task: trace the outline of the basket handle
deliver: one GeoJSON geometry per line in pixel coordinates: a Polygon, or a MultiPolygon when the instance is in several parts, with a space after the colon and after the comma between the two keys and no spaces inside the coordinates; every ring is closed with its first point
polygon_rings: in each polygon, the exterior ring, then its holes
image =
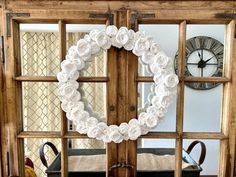
{"type": "Polygon", "coordinates": [[[202,145],[201,146],[201,152],[198,163],[199,166],[204,162],[206,154],[206,148],[205,144],[201,141],[195,140],[197,141],[193,141],[189,146],[186,152],[189,154],[190,154],[193,148],[198,144],[202,145]]]}
{"type": "Polygon", "coordinates": [[[46,160],[44,151],[45,145],[48,145],[53,151],[56,156],[58,153],[59,153],[56,147],[53,143],[49,142],[47,142],[45,143],[40,146],[39,153],[40,159],[43,165],[47,168],[48,168],[48,165],[47,160],[46,160]]]}

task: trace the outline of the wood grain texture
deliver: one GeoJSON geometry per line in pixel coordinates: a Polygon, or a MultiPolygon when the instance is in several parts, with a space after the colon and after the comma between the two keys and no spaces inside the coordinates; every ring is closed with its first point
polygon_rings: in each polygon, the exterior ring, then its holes
{"type": "MultiPolygon", "coordinates": [[[[29,82],[58,82],[57,78],[55,77],[57,76],[19,76],[14,78],[16,81],[29,82]]],[[[77,81],[80,82],[107,82],[110,80],[106,77],[79,77],[77,81]]]]}
{"type": "MultiPolygon", "coordinates": [[[[107,84],[107,104],[108,108],[107,113],[107,121],[108,125],[115,124],[117,124],[118,108],[118,95],[117,91],[118,77],[118,60],[117,62],[118,56],[117,51],[116,49],[112,47],[112,48],[108,50],[107,57],[107,75],[109,79],[109,81],[107,84]],[[114,107],[114,109],[109,109],[110,107],[114,107]]],[[[110,173],[109,170],[112,165],[117,164],[118,160],[117,157],[118,152],[117,145],[114,143],[108,143],[106,147],[107,160],[106,165],[106,177],[109,177],[110,173]]],[[[115,12],[114,20],[114,24],[117,25],[117,15],[115,12]]],[[[118,175],[116,171],[114,175],[118,175]]]]}
{"type": "MultiPolygon", "coordinates": [[[[183,126],[184,106],[184,90],[185,86],[183,81],[180,81],[179,86],[178,84],[178,89],[176,115],[176,131],[180,137],[181,138],[176,139],[176,157],[175,173],[175,177],[181,177],[182,175],[182,147],[183,141],[182,137],[183,131],[183,126]]],[[[179,51],[178,65],[179,71],[178,75],[181,79],[182,78],[184,77],[185,61],[185,53],[186,33],[186,21],[184,21],[180,23],[179,30],[179,51]]]]}
{"type": "MultiPolygon", "coordinates": [[[[62,137],[61,140],[61,176],[64,177],[68,177],[68,143],[67,139],[62,137]]],[[[61,19],[58,24],[59,26],[59,55],[61,63],[65,58],[66,54],[66,26],[65,24],[61,19]]],[[[67,133],[67,129],[68,127],[66,115],[64,111],[62,109],[61,112],[61,135],[63,136],[67,133]]]]}
{"type": "Polygon", "coordinates": [[[220,9],[225,10],[232,9],[236,8],[236,1],[213,1],[215,0],[209,1],[153,1],[124,1],[88,1],[61,1],[63,0],[58,1],[54,0],[55,1],[24,0],[6,0],[6,9],[38,9],[42,8],[51,9],[65,9],[76,10],[80,9],[99,10],[123,10],[127,9],[132,10],[137,10],[168,9],[173,10],[177,9],[184,10],[194,9],[198,10],[215,9],[213,10],[220,9]]]}
{"type": "Polygon", "coordinates": [[[229,147],[230,145],[229,154],[230,152],[229,159],[229,163],[227,171],[230,171],[229,177],[235,177],[236,175],[236,170],[234,173],[234,165],[236,162],[235,162],[236,144],[236,97],[235,93],[236,87],[236,50],[236,38],[234,38],[233,43],[233,47],[232,66],[232,76],[231,97],[230,103],[232,106],[231,111],[231,119],[229,123],[229,147]]]}
{"type": "MultiPolygon", "coordinates": [[[[178,79],[181,81],[188,82],[188,83],[191,82],[200,82],[215,83],[225,83],[230,82],[230,79],[226,77],[183,77],[178,79]]],[[[153,79],[153,77],[147,76],[140,76],[136,78],[136,82],[154,82],[153,79]]]]}
{"type": "MultiPolygon", "coordinates": [[[[229,136],[230,129],[230,124],[233,119],[232,114],[232,108],[231,97],[236,94],[235,93],[235,89],[233,92],[232,87],[232,83],[228,82],[229,83],[224,84],[223,96],[222,107],[222,115],[221,126],[221,130],[224,135],[229,136]]],[[[227,25],[226,29],[225,38],[224,58],[224,62],[223,75],[231,79],[232,77],[232,66],[235,62],[236,61],[231,59],[233,59],[233,41],[235,33],[235,21],[233,20],[227,25]]],[[[227,177],[231,175],[232,175],[232,163],[232,158],[234,158],[235,157],[230,157],[230,144],[229,139],[225,139],[220,141],[220,160],[219,173],[219,177],[227,177]]],[[[232,127],[233,130],[236,127],[232,127]]],[[[234,135],[230,135],[233,136],[234,138],[234,135]]]]}

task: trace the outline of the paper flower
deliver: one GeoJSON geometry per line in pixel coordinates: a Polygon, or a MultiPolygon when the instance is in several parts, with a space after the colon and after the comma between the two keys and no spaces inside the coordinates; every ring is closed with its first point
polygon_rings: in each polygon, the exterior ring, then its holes
{"type": "Polygon", "coordinates": [[[118,31],[115,37],[115,39],[117,42],[118,43],[122,45],[122,46],[126,44],[129,40],[129,33],[127,28],[125,27],[121,27],[118,31]]]}
{"type": "Polygon", "coordinates": [[[169,59],[170,58],[166,56],[163,52],[159,52],[156,56],[155,54],[155,60],[157,61],[155,61],[158,65],[160,68],[164,68],[168,65],[169,59]]]}
{"type": "Polygon", "coordinates": [[[87,59],[91,57],[91,47],[90,43],[86,40],[84,39],[80,39],[77,43],[77,48],[79,57],[87,59]]]}
{"type": "Polygon", "coordinates": [[[60,82],[64,82],[68,81],[69,77],[70,76],[66,73],[61,71],[61,73],[60,71],[57,75],[57,80],[60,82]]]}
{"type": "Polygon", "coordinates": [[[111,46],[111,40],[106,34],[104,31],[100,31],[96,36],[95,42],[96,40],[97,45],[105,50],[110,48],[111,46]]]}
{"type": "Polygon", "coordinates": [[[178,84],[179,80],[178,81],[178,76],[174,74],[170,74],[166,76],[164,80],[165,85],[168,87],[173,88],[178,84]]]}
{"type": "Polygon", "coordinates": [[[129,126],[128,132],[128,136],[130,140],[136,140],[141,134],[141,129],[139,125],[135,125],[137,126],[129,126]]]}
{"type": "Polygon", "coordinates": [[[157,43],[153,42],[151,44],[150,50],[154,55],[161,51],[160,48],[160,47],[157,43]]]}
{"type": "Polygon", "coordinates": [[[106,34],[111,37],[117,36],[116,35],[118,31],[117,27],[114,25],[110,25],[108,26],[107,26],[106,30],[106,34]]]}
{"type": "Polygon", "coordinates": [[[139,38],[135,43],[134,50],[133,48],[133,53],[138,56],[140,56],[147,52],[149,50],[150,44],[148,39],[143,37],[144,38],[139,38]]]}
{"type": "Polygon", "coordinates": [[[144,63],[147,64],[152,64],[153,63],[155,58],[153,53],[148,51],[149,52],[145,52],[142,56],[141,58],[144,63]]]}

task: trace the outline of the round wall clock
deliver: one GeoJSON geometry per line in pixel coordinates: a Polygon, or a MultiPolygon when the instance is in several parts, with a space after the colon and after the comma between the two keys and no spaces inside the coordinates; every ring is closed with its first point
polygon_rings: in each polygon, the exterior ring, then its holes
{"type": "MultiPolygon", "coordinates": [[[[191,38],[186,41],[186,57],[185,76],[200,77],[220,77],[222,76],[223,64],[223,57],[224,47],[222,43],[215,39],[210,37],[204,36],[197,36],[192,38],[191,38]]],[[[210,89],[215,87],[220,84],[218,83],[186,83],[187,86],[194,89],[201,90],[205,90],[210,89]]],[[[175,70],[177,74],[178,72],[178,53],[177,51],[175,58],[175,70]]]]}

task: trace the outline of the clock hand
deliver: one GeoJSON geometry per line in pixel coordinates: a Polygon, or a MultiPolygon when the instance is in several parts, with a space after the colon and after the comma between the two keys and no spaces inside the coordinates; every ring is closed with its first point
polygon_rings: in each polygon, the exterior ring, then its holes
{"type": "Polygon", "coordinates": [[[201,60],[202,60],[201,55],[198,50],[197,52],[200,59],[201,60]]]}
{"type": "Polygon", "coordinates": [[[203,49],[201,49],[201,60],[203,60],[203,49]]]}
{"type": "Polygon", "coordinates": [[[215,57],[216,56],[213,56],[210,58],[203,62],[205,62],[206,63],[211,60],[211,59],[215,57]]]}

